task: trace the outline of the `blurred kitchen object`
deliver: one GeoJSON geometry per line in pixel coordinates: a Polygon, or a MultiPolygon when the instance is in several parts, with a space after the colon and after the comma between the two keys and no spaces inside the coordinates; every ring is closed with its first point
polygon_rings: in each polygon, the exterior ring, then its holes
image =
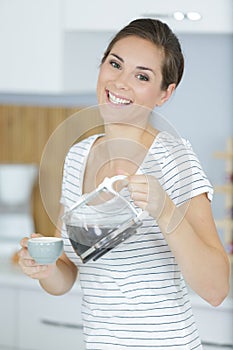
{"type": "Polygon", "coordinates": [[[19,242],[21,238],[35,231],[31,201],[33,188],[38,174],[38,167],[34,164],[0,164],[0,243],[0,259],[3,260],[11,258],[14,253],[19,247],[19,242]]]}

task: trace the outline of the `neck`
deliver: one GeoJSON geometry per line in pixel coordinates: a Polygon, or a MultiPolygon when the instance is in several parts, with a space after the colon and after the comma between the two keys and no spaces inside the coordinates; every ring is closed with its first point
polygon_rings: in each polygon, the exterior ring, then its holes
{"type": "Polygon", "coordinates": [[[105,124],[105,140],[127,140],[133,142],[139,143],[147,148],[149,148],[154,139],[158,133],[158,130],[154,129],[151,125],[147,123],[146,125],[142,127],[142,126],[128,124],[116,123],[112,123],[110,124],[105,124]]]}
{"type": "Polygon", "coordinates": [[[156,129],[152,128],[149,124],[144,128],[133,125],[109,124],[105,126],[105,136],[102,145],[102,152],[104,152],[108,160],[114,160],[114,164],[118,159],[118,163],[121,160],[130,160],[139,164],[142,160],[153,142],[158,132],[156,129]]]}
{"type": "Polygon", "coordinates": [[[130,124],[120,123],[108,123],[110,124],[105,124],[105,134],[107,139],[117,139],[115,138],[122,139],[122,138],[139,141],[147,128],[147,126],[143,126],[145,127],[130,124]]]}

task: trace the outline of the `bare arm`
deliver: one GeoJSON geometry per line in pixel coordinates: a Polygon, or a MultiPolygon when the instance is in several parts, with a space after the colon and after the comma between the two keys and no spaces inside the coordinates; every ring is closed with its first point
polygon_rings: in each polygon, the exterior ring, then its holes
{"type": "Polygon", "coordinates": [[[177,209],[169,198],[167,205],[158,220],[159,225],[170,247],[173,252],[180,267],[183,275],[185,279],[192,289],[197,292],[200,296],[211,304],[215,306],[219,305],[227,295],[229,291],[229,261],[219,238],[212,215],[210,203],[205,194],[192,198],[183,217],[182,208],[177,209]],[[178,212],[174,214],[181,217],[176,219],[179,223],[177,227],[169,233],[167,233],[167,225],[174,210],[178,212]]]}
{"type": "Polygon", "coordinates": [[[198,293],[201,297],[213,305],[219,305],[227,295],[229,291],[229,260],[219,239],[211,211],[211,206],[206,194],[202,194],[191,199],[187,208],[181,207],[177,208],[154,177],[141,175],[129,176],[129,188],[132,198],[137,206],[148,211],[152,217],[156,219],[165,238],[178,263],[182,273],[185,279],[192,289],[198,293]]]}

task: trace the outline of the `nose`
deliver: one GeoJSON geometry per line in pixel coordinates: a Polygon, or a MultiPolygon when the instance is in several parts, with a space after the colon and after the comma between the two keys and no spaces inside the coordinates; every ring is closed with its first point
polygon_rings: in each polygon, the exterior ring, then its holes
{"type": "Polygon", "coordinates": [[[130,82],[129,74],[125,73],[127,72],[121,71],[117,76],[115,79],[115,85],[117,89],[126,90],[130,89],[129,88],[129,80],[130,82]]]}

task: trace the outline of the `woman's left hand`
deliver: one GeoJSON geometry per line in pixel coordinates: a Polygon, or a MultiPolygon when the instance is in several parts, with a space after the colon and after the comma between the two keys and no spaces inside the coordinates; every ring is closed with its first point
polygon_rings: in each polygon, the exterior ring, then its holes
{"type": "Polygon", "coordinates": [[[150,215],[156,219],[158,219],[162,212],[164,208],[166,200],[167,195],[163,188],[155,177],[150,175],[132,175],[127,178],[128,182],[128,189],[130,193],[131,197],[134,202],[134,204],[142,209],[147,211],[150,215]]]}

